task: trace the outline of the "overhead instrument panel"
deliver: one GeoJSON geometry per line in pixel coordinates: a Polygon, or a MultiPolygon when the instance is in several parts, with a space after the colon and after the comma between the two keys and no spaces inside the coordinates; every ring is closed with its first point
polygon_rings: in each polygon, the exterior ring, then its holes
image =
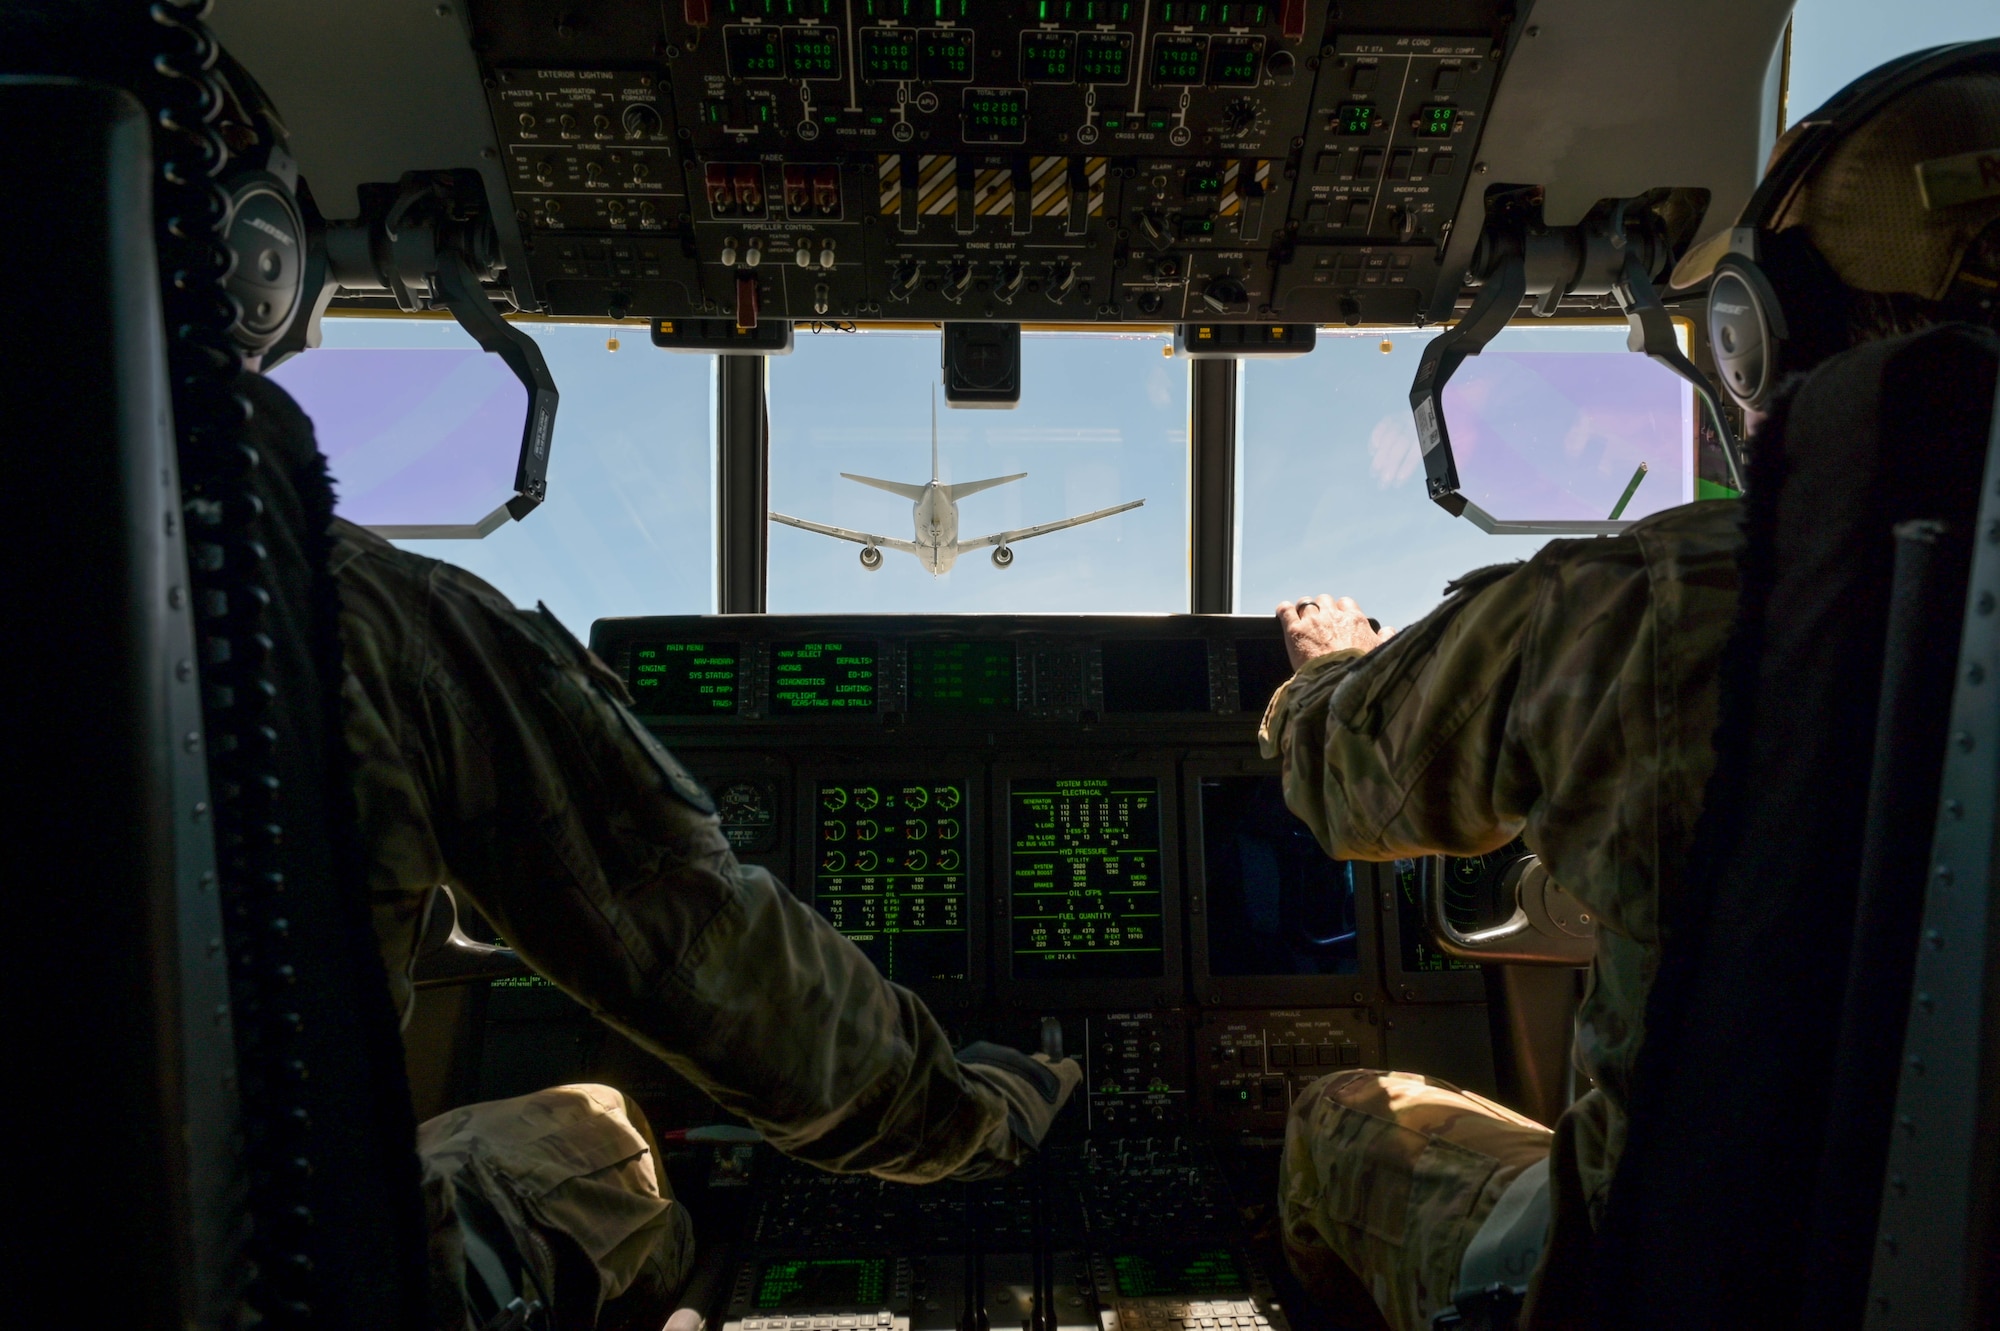
{"type": "Polygon", "coordinates": [[[1429,301],[1441,245],[1468,180],[1510,32],[1504,0],[1438,0],[1415,7],[1389,0],[935,0],[671,0],[660,6],[545,6],[526,0],[475,0],[470,11],[500,144],[537,287],[552,314],[865,320],[1407,321],[1429,301]]]}

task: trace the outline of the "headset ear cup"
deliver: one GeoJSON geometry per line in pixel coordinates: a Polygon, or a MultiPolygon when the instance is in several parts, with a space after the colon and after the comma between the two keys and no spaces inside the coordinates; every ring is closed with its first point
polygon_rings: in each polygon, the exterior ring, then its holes
{"type": "Polygon", "coordinates": [[[1724,390],[1744,410],[1764,410],[1784,367],[1789,330],[1782,304],[1771,282],[1755,262],[1733,253],[1720,262],[1708,294],[1707,314],[1710,345],[1724,390]]]}
{"type": "Polygon", "coordinates": [[[228,178],[222,186],[230,201],[226,234],[233,261],[224,286],[238,308],[230,335],[247,355],[262,355],[282,336],[295,317],[302,294],[307,240],[306,227],[293,193],[280,178],[267,171],[252,170],[228,178]]]}

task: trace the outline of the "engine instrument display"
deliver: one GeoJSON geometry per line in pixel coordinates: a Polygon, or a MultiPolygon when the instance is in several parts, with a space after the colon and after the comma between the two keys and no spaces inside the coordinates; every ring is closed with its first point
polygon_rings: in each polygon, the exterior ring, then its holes
{"type": "Polygon", "coordinates": [[[772,671],[772,709],[778,713],[808,713],[818,711],[873,711],[877,697],[877,652],[874,644],[843,641],[793,641],[773,644],[771,649],[772,671]]]}
{"type": "Polygon", "coordinates": [[[1269,775],[1203,777],[1200,783],[1200,811],[1208,920],[1208,973],[1214,976],[1340,975],[1358,973],[1360,965],[1353,865],[1326,857],[1308,827],[1285,806],[1280,777],[1269,775]]]}
{"type": "Polygon", "coordinates": [[[639,642],[631,648],[628,680],[637,709],[641,714],[680,717],[733,714],[738,706],[739,643],[707,641],[639,642]]]}
{"type": "Polygon", "coordinates": [[[1016,979],[1146,979],[1164,975],[1162,862],[1158,780],[1150,778],[1081,778],[1048,780],[1016,779],[1010,782],[1009,859],[1012,970],[1016,979]]]}
{"type": "Polygon", "coordinates": [[[819,782],[816,793],[814,901],[821,914],[866,953],[885,977],[905,986],[968,980],[967,863],[969,856],[965,782],[888,779],[863,782],[819,782]]]}

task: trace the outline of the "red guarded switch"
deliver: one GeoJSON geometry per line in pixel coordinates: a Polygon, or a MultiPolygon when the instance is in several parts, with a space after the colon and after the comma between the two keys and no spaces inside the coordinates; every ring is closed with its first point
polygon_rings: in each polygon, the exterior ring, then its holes
{"type": "Polygon", "coordinates": [[[729,168],[725,165],[710,163],[705,166],[705,188],[713,215],[718,217],[735,215],[735,191],[729,168]]]}
{"type": "Polygon", "coordinates": [[[735,192],[737,202],[745,214],[754,214],[763,212],[763,171],[759,165],[738,166],[734,170],[735,192]]]}
{"type": "Polygon", "coordinates": [[[823,166],[814,170],[812,184],[813,207],[823,217],[837,216],[840,211],[839,167],[823,166]]]}
{"type": "Polygon", "coordinates": [[[711,7],[710,0],[683,0],[683,10],[684,20],[689,26],[704,27],[709,24],[711,16],[711,7]]]}
{"type": "Polygon", "coordinates": [[[736,281],[736,302],[735,325],[738,330],[745,331],[757,328],[759,320],[759,289],[754,275],[739,272],[736,281]]]}
{"type": "Polygon", "coordinates": [[[810,206],[812,189],[811,182],[811,168],[787,164],[783,169],[784,200],[787,211],[791,216],[798,217],[806,214],[810,206]]]}
{"type": "Polygon", "coordinates": [[[1282,36],[1287,40],[1297,41],[1304,37],[1306,26],[1306,0],[1282,0],[1281,9],[1282,36]]]}

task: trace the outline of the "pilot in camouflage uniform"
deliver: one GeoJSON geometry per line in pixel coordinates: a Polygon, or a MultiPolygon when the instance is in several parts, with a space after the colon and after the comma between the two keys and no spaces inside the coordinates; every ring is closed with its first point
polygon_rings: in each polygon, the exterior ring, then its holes
{"type": "MultiPolygon", "coordinates": [[[[1575,1027],[1575,1061],[1592,1086],[1549,1130],[1483,1098],[1415,1074],[1349,1070],[1321,1079],[1293,1104],[1278,1194],[1288,1256],[1308,1287],[1337,1300],[1359,1280],[1395,1331],[1420,1331],[1451,1302],[1499,1222],[1534,1216],[1523,1264],[1501,1283],[1528,1286],[1524,1327],[1570,1325],[1588,1304],[1590,1248],[1622,1150],[1648,993],[1659,964],[1658,902],[1676,899],[1715,755],[1722,656],[1736,622],[1743,505],[1722,500],[1657,513],[1614,538],[1554,541],[1525,563],[1478,570],[1452,586],[1437,611],[1386,642],[1313,655],[1272,698],[1259,736],[1266,756],[1282,756],[1285,798],[1331,856],[1364,860],[1488,853],[1519,837],[1597,918],[1596,956],[1575,1027]]],[[[1964,264],[1968,282],[2000,265],[2000,188],[1936,211],[1917,196],[1917,162],[2000,157],[2000,77],[1963,73],[1906,91],[1828,151],[1773,228],[1801,227],[1850,293],[1941,302],[1964,264]]],[[[1674,285],[1704,280],[1728,233],[1684,259],[1674,285]]],[[[1361,615],[1357,606],[1322,599],[1295,612],[1361,615]]],[[[1889,335],[1862,322],[1854,340],[1889,335]]]]}
{"type": "MultiPolygon", "coordinates": [[[[408,1016],[418,944],[440,883],[464,894],[534,969],[792,1155],[825,1168],[917,1183],[1001,1173],[1030,1153],[1081,1076],[1077,1065],[976,1045],[955,1056],[945,1033],[917,996],[885,980],[864,954],[763,870],[736,862],[706,793],[630,712],[623,683],[548,613],[519,611],[479,578],[337,521],[332,568],[341,595],[345,709],[375,931],[398,1006],[408,1016]]],[[[464,1267],[454,1209],[466,1189],[497,1211],[542,1293],[574,1308],[575,1290],[558,1289],[555,1244],[574,1243],[595,1271],[597,1302],[641,1303],[657,1327],[691,1255],[690,1224],[661,1177],[651,1131],[635,1103],[609,1086],[577,1085],[451,1110],[419,1128],[435,1273],[452,1326],[464,1267]]],[[[241,389],[253,402],[252,443],[296,468],[315,464],[310,422],[276,384],[250,376],[241,389]]],[[[590,1325],[593,1307],[567,1315],[590,1325]]]]}

